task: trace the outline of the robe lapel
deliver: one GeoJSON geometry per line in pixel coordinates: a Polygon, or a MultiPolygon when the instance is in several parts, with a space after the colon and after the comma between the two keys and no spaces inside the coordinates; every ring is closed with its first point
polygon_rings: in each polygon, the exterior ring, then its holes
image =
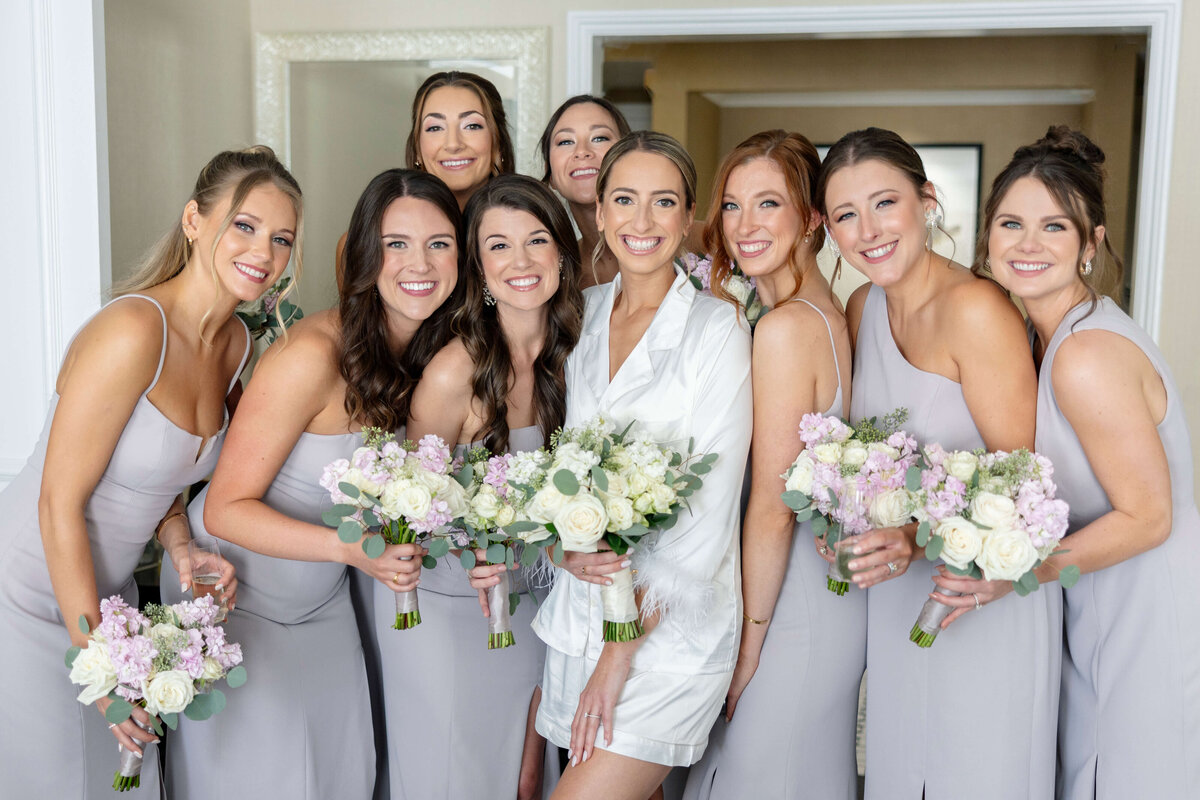
{"type": "MultiPolygon", "coordinates": [[[[695,295],[695,289],[682,271],[677,271],[676,278],[657,311],[646,332],[638,342],[601,395],[600,407],[613,408],[621,398],[646,386],[655,378],[653,355],[655,351],[669,349],[679,346],[690,308],[695,295]]],[[[602,349],[603,364],[596,367],[603,379],[607,377],[609,355],[607,343],[609,325],[605,325],[602,337],[604,341],[602,349]]],[[[605,314],[611,317],[611,296],[605,314]]]]}

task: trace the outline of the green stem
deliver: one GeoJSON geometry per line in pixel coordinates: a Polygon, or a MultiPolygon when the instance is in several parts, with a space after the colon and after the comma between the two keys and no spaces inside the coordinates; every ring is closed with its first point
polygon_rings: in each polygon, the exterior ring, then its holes
{"type": "Polygon", "coordinates": [[[910,633],[910,641],[916,643],[919,647],[926,648],[931,647],[937,635],[936,633],[927,633],[921,629],[919,623],[913,625],[913,627],[910,633]]]}
{"type": "Polygon", "coordinates": [[[510,631],[496,634],[489,634],[488,639],[488,648],[489,650],[506,648],[515,644],[515,639],[514,634],[510,631]]]}
{"type": "Polygon", "coordinates": [[[140,775],[135,775],[130,777],[122,776],[118,770],[114,775],[113,789],[119,792],[125,792],[140,787],[140,775]]]}
{"type": "Polygon", "coordinates": [[[627,642],[632,641],[642,636],[644,631],[639,620],[621,623],[604,620],[603,625],[603,642],[627,642]]]}
{"type": "Polygon", "coordinates": [[[844,596],[849,587],[849,582],[828,577],[827,580],[827,586],[828,590],[840,596],[844,596]]]}
{"type": "Polygon", "coordinates": [[[420,611],[409,612],[396,615],[396,619],[393,628],[396,630],[407,630],[413,628],[421,623],[421,618],[420,611]]]}

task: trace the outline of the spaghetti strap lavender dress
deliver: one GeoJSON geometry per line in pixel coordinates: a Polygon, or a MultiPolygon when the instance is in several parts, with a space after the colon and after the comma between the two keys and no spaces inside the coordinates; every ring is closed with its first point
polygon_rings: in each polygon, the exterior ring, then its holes
{"type": "MultiPolygon", "coordinates": [[[[788,566],[754,676],[739,699],[734,718],[729,724],[719,717],[702,760],[690,769],[684,800],[737,800],[744,797],[766,800],[855,800],[857,788],[855,737],[859,687],[866,656],[866,593],[855,589],[840,597],[826,589],[827,564],[814,551],[810,521],[795,524],[788,566]]],[[[841,417],[844,394],[840,382],[832,404],[822,413],[841,417]]],[[[819,309],[801,298],[796,300],[810,305],[826,322],[837,370],[837,347],[828,321],[819,309]]]]}
{"type": "MultiPolygon", "coordinates": [[[[173,800],[225,797],[285,797],[291,800],[367,800],[375,785],[375,749],[364,653],[351,600],[348,567],[339,563],[298,561],[263,555],[221,540],[221,554],[235,565],[239,579],[238,601],[225,626],[228,640],[241,643],[249,680],[243,687],[227,692],[228,707],[207,721],[193,722],[181,716],[179,730],[168,734],[167,787],[173,800]]],[[[262,500],[287,516],[322,526],[321,513],[332,505],[327,492],[318,485],[324,466],[336,459],[348,457],[362,443],[359,434],[325,435],[303,433],[262,500]]],[[[210,537],[202,522],[207,489],[188,508],[194,538],[210,537]]],[[[161,583],[164,600],[179,597],[179,578],[169,563],[164,561],[161,583]]]]}
{"type": "MultiPolygon", "coordinates": [[[[70,684],[63,658],[71,643],[50,582],[38,519],[38,506],[48,439],[58,399],[55,394],[34,451],[19,474],[0,496],[0,637],[5,653],[0,659],[0,705],[4,721],[0,735],[0,773],[4,797],[67,800],[114,797],[112,782],[118,763],[117,744],[99,711],[76,700],[80,687],[70,684]]],[[[160,412],[146,397],[158,383],[167,346],[166,315],[156,300],[142,295],[125,295],[112,302],[136,298],[155,304],[163,318],[163,348],[153,381],[137,402],[106,467],[84,509],[84,513],[99,598],[119,594],[133,606],[139,602],[133,572],[158,523],[182,490],[213,471],[226,428],[206,440],[181,428],[160,412]]],[[[159,797],[160,785],[155,745],[148,747],[142,768],[141,787],[122,797],[159,797]]]]}
{"type": "MultiPolygon", "coordinates": [[[[418,591],[422,624],[406,631],[393,630],[395,594],[381,585],[375,588],[375,635],[381,655],[384,708],[386,715],[390,789],[393,800],[449,800],[516,797],[531,694],[542,675],[545,647],[529,626],[538,607],[524,592],[528,588],[521,570],[514,575],[514,590],[524,593],[512,620],[516,645],[498,650],[487,650],[487,622],[479,609],[478,596],[461,564],[451,556],[440,561],[435,569],[422,571],[418,591]]],[[[543,443],[540,428],[533,426],[510,431],[510,451],[537,450],[543,443]]],[[[540,587],[534,587],[542,600],[546,592],[540,587]]]]}
{"type": "MultiPolygon", "coordinates": [[[[866,797],[870,800],[923,797],[927,800],[1049,800],[1053,796],[1062,630],[1061,593],[1048,586],[1026,597],[1011,595],[961,617],[926,650],[909,641],[910,630],[931,590],[935,564],[918,557],[905,574],[867,589],[866,797]]],[[[985,447],[967,407],[960,383],[916,368],[907,361],[892,338],[884,291],[874,286],[869,290],[857,337],[853,379],[852,418],[881,416],[900,406],[910,411],[904,427],[922,445],[937,442],[948,450],[985,447]]]]}
{"type": "Polygon", "coordinates": [[[1167,392],[1167,409],[1157,429],[1169,467],[1173,517],[1171,533],[1164,544],[1113,566],[1082,576],[1075,586],[1064,591],[1065,633],[1060,714],[1058,797],[1067,800],[1115,800],[1127,798],[1200,798],[1200,517],[1194,500],[1192,451],[1180,393],[1163,356],[1150,337],[1111,300],[1104,297],[1092,314],[1088,301],[1069,311],[1049,343],[1040,370],[1037,416],[1037,450],[1053,460],[1059,496],[1070,504],[1070,533],[1113,510],[1074,431],[1058,407],[1050,378],[1059,346],[1076,331],[1108,330],[1138,345],[1158,373],[1167,392]]]}

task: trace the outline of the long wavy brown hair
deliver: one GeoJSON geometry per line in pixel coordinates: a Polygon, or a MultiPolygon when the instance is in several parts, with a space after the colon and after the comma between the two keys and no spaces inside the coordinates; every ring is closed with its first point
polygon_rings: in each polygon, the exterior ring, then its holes
{"type": "Polygon", "coordinates": [[[484,281],[480,251],[479,228],[485,212],[496,207],[528,212],[547,228],[561,257],[560,287],[546,305],[546,340],[534,363],[533,402],[536,422],[546,439],[564,423],[566,398],[565,361],[577,343],[582,326],[583,302],[579,281],[582,260],[567,211],[548,187],[533,178],[516,174],[498,176],[472,195],[465,212],[467,218],[465,300],[454,319],[454,332],[461,338],[473,362],[472,392],[483,408],[481,437],[486,448],[498,454],[509,450],[508,397],[514,379],[511,352],[495,306],[484,304],[484,281]]]}
{"type": "Polygon", "coordinates": [[[411,115],[411,127],[405,147],[406,165],[410,168],[421,169],[419,140],[421,119],[427,98],[435,90],[446,86],[470,89],[479,98],[483,115],[492,134],[493,152],[493,171],[496,175],[513,173],[515,169],[515,158],[513,145],[501,96],[493,83],[485,78],[474,73],[458,71],[445,71],[432,74],[420,86],[414,98],[411,115]]]}
{"type": "Polygon", "coordinates": [[[787,265],[796,282],[792,293],[778,302],[785,302],[796,296],[801,288],[801,272],[806,248],[813,257],[824,246],[825,232],[821,224],[809,232],[808,227],[815,205],[814,188],[820,169],[820,159],[815,146],[802,134],[776,129],[758,133],[741,142],[722,161],[712,194],[703,239],[706,250],[712,257],[711,285],[713,294],[725,301],[737,303],[723,286],[733,267],[723,229],[722,213],[726,183],[734,169],[757,159],[767,160],[777,165],[782,172],[789,199],[796,210],[805,234],[797,235],[788,256],[787,265]]]}
{"type": "Polygon", "coordinates": [[[462,242],[462,217],[454,195],[439,178],[419,170],[390,169],[374,177],[358,200],[350,222],[344,254],[345,270],[338,304],[341,329],[340,372],[346,382],[345,409],[351,420],[388,431],[396,430],[407,421],[412,394],[428,361],[451,339],[451,318],[462,302],[465,288],[463,256],[459,248],[457,284],[444,304],[425,320],[402,353],[395,353],[389,345],[386,310],[376,287],[383,261],[381,230],[383,215],[393,201],[410,196],[431,203],[452,223],[457,241],[462,242]]]}

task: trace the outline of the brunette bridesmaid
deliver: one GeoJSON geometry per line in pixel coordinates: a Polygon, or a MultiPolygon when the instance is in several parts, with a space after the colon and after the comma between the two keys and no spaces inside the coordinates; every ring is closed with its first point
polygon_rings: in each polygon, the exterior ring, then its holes
{"type": "Polygon", "coordinates": [[[1054,581],[1064,568],[1076,566],[1083,574],[1076,585],[1063,592],[1066,623],[1058,745],[1058,797],[1067,800],[1138,797],[1183,798],[1200,797],[1200,582],[1200,518],[1193,497],[1193,458],[1180,392],[1158,347],[1111,299],[1100,292],[1116,287],[1122,267],[1107,238],[1102,151],[1083,134],[1064,127],[1052,127],[1040,141],[1020,149],[996,179],[985,207],[978,269],[989,273],[1024,303],[1034,334],[1034,356],[1040,363],[1037,412],[1037,450],[1053,460],[1060,497],[1070,504],[1070,528],[1060,546],[1066,553],[1051,558],[1038,571],[1039,580],[1054,581]]]}
{"type": "MultiPolygon", "coordinates": [[[[847,317],[855,352],[851,418],[882,416],[900,406],[909,410],[904,429],[923,444],[938,443],[947,449],[1010,450],[1032,446],[1037,382],[1020,314],[999,287],[929,249],[932,234],[939,227],[938,203],[916,150],[892,131],[870,128],[845,135],[832,147],[823,164],[816,197],[841,256],[871,280],[849,299],[847,317]]],[[[1056,716],[1061,648],[1061,597],[1055,591],[1041,591],[1024,598],[1001,598],[1007,583],[975,588],[958,614],[967,614],[926,650],[909,642],[909,632],[923,604],[944,577],[915,545],[915,525],[864,533],[850,564],[857,588],[867,590],[866,796],[872,798],[978,799],[1049,798],[1053,795],[1056,716]]]]}

